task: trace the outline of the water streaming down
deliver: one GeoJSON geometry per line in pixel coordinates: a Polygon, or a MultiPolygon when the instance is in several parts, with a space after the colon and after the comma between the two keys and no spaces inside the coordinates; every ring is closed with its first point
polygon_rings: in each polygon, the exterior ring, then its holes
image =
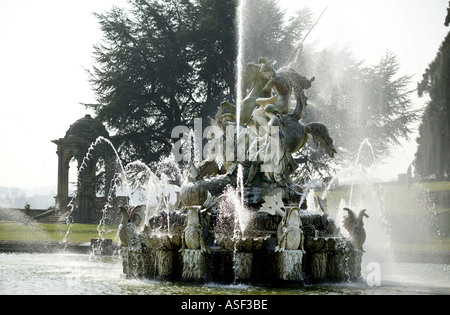
{"type": "MultiPolygon", "coordinates": [[[[110,210],[115,207],[113,205],[114,198],[119,189],[121,193],[125,193],[128,204],[126,208],[131,209],[135,207],[134,204],[140,204],[145,203],[145,218],[141,218],[139,228],[142,229],[145,221],[161,212],[167,213],[167,233],[170,234],[170,220],[169,213],[171,198],[174,191],[170,191],[169,179],[167,175],[163,173],[158,177],[146,164],[139,161],[132,162],[124,167],[122,163],[119,155],[113,144],[107,139],[103,137],[99,137],[91,145],[88,150],[78,171],[78,178],[85,169],[88,162],[93,156],[94,151],[101,143],[106,143],[115,155],[115,162],[119,167],[113,177],[109,191],[107,193],[106,202],[102,210],[102,216],[97,226],[99,244],[94,244],[101,248],[93,248],[94,252],[102,252],[103,242],[105,239],[104,234],[110,231],[106,224],[110,210]],[[134,196],[138,193],[138,197],[134,196]]],[[[77,194],[71,200],[69,204],[69,212],[66,218],[66,222],[68,227],[62,242],[64,246],[63,252],[66,252],[68,244],[67,238],[70,234],[73,225],[72,214],[76,211],[75,202],[77,194]]],[[[161,161],[161,165],[165,166],[170,165],[170,169],[175,175],[179,175],[180,169],[172,156],[161,161]]]]}
{"type": "MultiPolygon", "coordinates": [[[[154,173],[146,164],[140,161],[130,163],[126,166],[127,176],[134,179],[133,184],[135,192],[139,196],[135,202],[145,203],[145,221],[148,222],[148,220],[162,212],[167,213],[168,227],[168,232],[170,235],[170,219],[167,211],[170,210],[170,205],[175,202],[173,196],[172,196],[175,191],[171,191],[171,187],[169,178],[164,172],[159,176],[154,173]]],[[[161,161],[161,164],[169,164],[174,165],[174,161],[169,158],[161,161]]],[[[179,172],[179,169],[174,169],[173,172],[179,172]]]]}
{"type": "MultiPolygon", "coordinates": [[[[244,90],[243,81],[244,53],[244,44],[245,40],[244,27],[245,18],[244,13],[246,9],[246,0],[241,0],[238,2],[237,15],[238,50],[237,63],[237,84],[236,107],[236,136],[238,140],[241,134],[241,114],[244,90]]],[[[244,171],[242,165],[238,165],[237,186],[237,191],[239,195],[239,201],[235,207],[235,213],[236,219],[235,224],[239,226],[241,235],[244,235],[245,230],[249,222],[249,218],[244,205],[244,171]]]]}
{"type": "Polygon", "coordinates": [[[244,171],[242,165],[239,165],[238,168],[237,183],[237,187],[236,191],[237,195],[235,199],[235,206],[234,204],[236,223],[236,227],[240,235],[244,235],[252,219],[250,210],[246,209],[244,198],[244,171]]]}
{"type": "MultiPolygon", "coordinates": [[[[100,226],[102,222],[105,215],[105,212],[109,205],[108,204],[111,200],[112,195],[117,187],[117,183],[119,179],[125,183],[125,187],[129,187],[126,176],[126,174],[119,155],[111,141],[101,136],[100,135],[90,146],[77,172],[77,177],[79,181],[83,172],[84,172],[88,162],[93,156],[92,154],[96,147],[102,143],[108,144],[115,154],[116,162],[120,166],[120,170],[119,174],[115,174],[113,182],[113,186],[108,193],[107,203],[103,210],[102,219],[99,224],[98,229],[99,234],[100,238],[102,232],[100,226]],[[120,177],[116,176],[119,175],[120,177]]],[[[68,205],[69,212],[66,218],[66,224],[69,226],[62,241],[64,248],[63,252],[65,252],[67,248],[68,244],[67,239],[71,231],[73,224],[73,220],[72,215],[76,208],[75,202],[76,200],[76,194],[70,201],[68,205]]],[[[128,191],[128,195],[131,196],[129,189],[128,191]]],[[[127,199],[131,201],[131,198],[127,199]]]]}
{"type": "MultiPolygon", "coordinates": [[[[372,167],[371,169],[369,166],[369,170],[372,171],[373,167],[373,165],[375,165],[375,156],[372,145],[368,139],[364,139],[359,148],[356,156],[356,160],[353,168],[356,170],[360,170],[360,174],[363,175],[362,178],[363,182],[371,179],[373,174],[367,174],[367,173],[363,171],[365,163],[360,163],[361,156],[363,151],[363,148],[366,147],[370,150],[372,160],[368,162],[372,167]]],[[[352,205],[353,197],[353,192],[355,184],[355,182],[353,179],[351,186],[349,201],[349,207],[353,206],[352,205]]]]}
{"type": "MultiPolygon", "coordinates": [[[[362,274],[364,278],[368,277],[373,270],[369,267],[375,264],[380,267],[382,285],[392,282],[403,281],[409,278],[411,282],[419,286],[423,283],[431,284],[425,274],[419,277],[411,268],[405,268],[405,261],[414,261],[414,252],[405,252],[399,247],[394,246],[394,239],[407,238],[410,247],[417,246],[421,244],[432,244],[430,235],[440,236],[435,224],[437,221],[427,220],[415,221],[415,217],[424,217],[418,214],[416,208],[430,218],[433,211],[433,202],[427,202],[426,189],[419,188],[420,194],[415,193],[416,188],[409,188],[408,192],[393,193],[388,190],[398,191],[401,186],[389,185],[381,183],[377,174],[378,166],[370,143],[366,138],[361,144],[354,162],[349,167],[341,169],[335,176],[322,194],[323,199],[333,194],[332,184],[343,178],[349,186],[348,195],[343,195],[341,200],[334,200],[331,211],[343,237],[349,237],[348,231],[342,226],[347,213],[344,208],[350,208],[356,212],[366,208],[370,218],[365,221],[365,228],[367,235],[367,240],[364,246],[365,253],[362,262],[363,269],[362,274]],[[403,220],[399,220],[400,216],[391,214],[399,211],[402,213],[403,220]],[[394,205],[401,209],[393,209],[394,205]],[[413,211],[409,216],[408,211],[413,211]]],[[[445,255],[440,259],[434,252],[427,260],[434,261],[445,261],[445,255]]],[[[435,265],[436,270],[445,270],[445,265],[435,265]]]]}

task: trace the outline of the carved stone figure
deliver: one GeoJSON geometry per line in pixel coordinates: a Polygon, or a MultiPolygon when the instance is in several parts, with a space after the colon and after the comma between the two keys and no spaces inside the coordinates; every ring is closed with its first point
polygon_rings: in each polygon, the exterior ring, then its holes
{"type": "Polygon", "coordinates": [[[363,219],[370,217],[366,213],[367,210],[361,210],[358,217],[354,211],[348,208],[343,208],[349,214],[345,217],[343,222],[344,226],[349,233],[351,240],[352,245],[356,248],[364,252],[363,247],[364,242],[365,244],[366,238],[366,231],[365,231],[363,219]]]}
{"type": "Polygon", "coordinates": [[[278,97],[277,101],[274,105],[281,114],[287,114],[291,111],[290,104],[290,100],[293,92],[297,101],[296,106],[300,108],[299,112],[302,114],[307,105],[307,98],[304,93],[304,90],[309,89],[316,78],[309,80],[298,73],[293,69],[289,68],[287,69],[282,69],[276,73],[274,75],[264,88],[264,91],[270,92],[274,90],[278,97]]]}
{"type": "MultiPolygon", "coordinates": [[[[265,106],[263,112],[259,109],[254,111],[254,119],[258,121],[261,126],[267,127],[266,132],[252,142],[252,146],[259,145],[257,150],[250,149],[253,155],[248,157],[253,161],[247,181],[247,185],[252,182],[258,171],[262,171],[266,179],[271,182],[276,182],[282,186],[291,181],[289,177],[298,166],[294,161],[291,155],[285,150],[284,134],[281,130],[281,122],[278,112],[273,104],[269,104],[265,106]]],[[[271,99],[259,99],[258,102],[264,105],[266,100],[273,100],[271,99]]]]}
{"type": "Polygon", "coordinates": [[[276,252],[282,252],[286,250],[296,250],[300,249],[305,255],[306,253],[304,249],[304,237],[303,232],[301,229],[302,224],[298,207],[292,207],[288,212],[286,217],[282,221],[279,226],[277,234],[278,240],[278,245],[276,248],[276,252]]]}
{"type": "Polygon", "coordinates": [[[120,247],[128,247],[133,246],[139,243],[137,233],[136,222],[140,227],[144,222],[143,209],[140,205],[129,209],[124,207],[120,207],[119,209],[122,215],[121,223],[120,223],[118,232],[120,243],[120,247]]]}
{"type": "Polygon", "coordinates": [[[186,222],[186,227],[182,234],[182,247],[181,251],[185,250],[186,248],[192,250],[201,250],[201,252],[206,253],[210,251],[208,246],[203,236],[202,226],[200,219],[200,207],[189,207],[188,210],[186,222]]]}
{"type": "MultiPolygon", "coordinates": [[[[255,102],[259,98],[271,97],[271,91],[264,89],[269,81],[273,76],[275,72],[274,69],[274,61],[266,58],[259,58],[258,64],[252,63],[245,65],[243,72],[243,77],[241,89],[246,95],[242,103],[240,115],[240,123],[243,125],[247,124],[251,119],[254,109],[259,105],[255,102]]],[[[224,101],[220,106],[216,117],[216,121],[231,120],[236,120],[236,106],[224,101]]]]}
{"type": "Polygon", "coordinates": [[[324,148],[330,157],[334,157],[336,151],[333,145],[333,141],[329,134],[327,127],[319,123],[302,124],[300,120],[307,105],[307,97],[303,91],[310,88],[315,79],[308,80],[292,69],[285,69],[275,73],[263,90],[270,94],[273,89],[277,97],[260,98],[255,101],[259,106],[254,109],[252,116],[253,126],[249,127],[256,129],[260,126],[267,127],[267,133],[261,135],[261,130],[255,131],[259,136],[250,144],[249,157],[252,163],[246,185],[251,184],[258,171],[262,171],[270,182],[275,182],[282,186],[291,183],[290,175],[299,167],[292,156],[306,145],[310,134],[317,146],[324,148]],[[297,101],[294,109],[290,110],[290,99],[293,92],[297,101]],[[259,169],[259,167],[269,167],[269,171],[259,169]],[[273,134],[275,129],[278,134],[273,134]],[[259,146],[257,150],[253,148],[259,146]]]}

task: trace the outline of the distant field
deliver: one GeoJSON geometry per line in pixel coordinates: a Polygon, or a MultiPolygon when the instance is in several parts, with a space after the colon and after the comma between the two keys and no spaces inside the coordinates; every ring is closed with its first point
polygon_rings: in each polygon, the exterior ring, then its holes
{"type": "MultiPolygon", "coordinates": [[[[450,181],[441,183],[414,184],[410,187],[399,184],[373,184],[369,186],[354,186],[352,196],[352,208],[357,209],[361,203],[367,209],[370,216],[367,222],[380,219],[376,212],[383,212],[383,218],[390,226],[392,230],[391,235],[394,247],[406,250],[433,250],[450,251],[450,181]]],[[[68,225],[52,224],[38,224],[26,225],[19,223],[0,221],[0,240],[25,240],[62,241],[68,230],[68,225]]],[[[93,238],[98,238],[97,225],[86,225],[74,224],[69,231],[67,242],[88,242],[93,238]]],[[[351,191],[350,186],[329,192],[327,196],[328,209],[332,217],[336,217],[342,199],[346,201],[348,207],[351,191]]],[[[105,226],[103,230],[103,237],[117,240],[117,226],[105,226]]],[[[317,192],[316,195],[322,196],[324,192],[317,192]]]]}
{"type": "MultiPolygon", "coordinates": [[[[414,184],[410,186],[392,183],[384,184],[375,184],[363,186],[355,186],[352,193],[350,187],[329,192],[327,196],[328,209],[331,215],[336,217],[342,199],[348,207],[351,194],[352,196],[352,209],[361,211],[360,206],[366,208],[370,217],[365,224],[369,224],[370,220],[384,220],[391,230],[392,247],[408,251],[443,251],[450,252],[450,182],[436,182],[438,183],[414,184]]],[[[317,192],[316,195],[322,196],[324,192],[317,192]]]]}
{"type": "MultiPolygon", "coordinates": [[[[63,240],[68,231],[69,227],[70,226],[58,224],[36,224],[26,225],[19,223],[0,221],[0,240],[35,241],[33,240],[52,241],[58,242],[63,240]]],[[[99,234],[96,225],[90,225],[74,224],[70,229],[67,239],[68,242],[90,242],[91,239],[98,238],[99,234]]],[[[104,238],[108,238],[115,239],[117,234],[117,227],[105,227],[103,235],[104,238]]]]}
{"type": "MultiPolygon", "coordinates": [[[[413,184],[410,188],[406,185],[394,184],[373,184],[369,187],[354,186],[352,199],[353,203],[370,197],[367,195],[372,192],[377,195],[377,198],[384,204],[387,215],[413,214],[417,215],[431,212],[436,213],[450,213],[450,182],[439,182],[435,183],[413,184]]],[[[337,210],[342,199],[345,200],[348,206],[351,192],[350,186],[344,189],[339,189],[328,193],[327,198],[329,210],[332,213],[337,210]]],[[[322,196],[323,192],[318,192],[317,195],[322,196]]]]}

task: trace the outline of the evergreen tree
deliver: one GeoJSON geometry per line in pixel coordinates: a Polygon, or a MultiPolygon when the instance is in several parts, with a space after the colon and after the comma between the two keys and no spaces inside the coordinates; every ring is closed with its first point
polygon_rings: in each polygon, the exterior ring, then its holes
{"type": "Polygon", "coordinates": [[[244,55],[243,59],[245,63],[257,61],[259,57],[266,57],[277,61],[277,66],[282,67],[293,61],[294,53],[301,41],[313,24],[311,11],[307,8],[302,9],[292,13],[291,17],[287,18],[287,12],[281,10],[278,0],[246,0],[244,8],[243,35],[244,39],[243,44],[244,55]]]}
{"type": "MultiPolygon", "coordinates": [[[[84,105],[94,110],[100,120],[105,122],[114,135],[113,140],[124,162],[140,160],[148,164],[158,161],[171,152],[172,144],[170,137],[173,128],[180,125],[191,125],[196,117],[203,118],[206,126],[208,116],[214,117],[220,103],[224,101],[235,102],[237,45],[236,36],[236,0],[130,0],[131,10],[116,7],[105,13],[97,15],[104,36],[102,42],[94,47],[95,65],[90,73],[90,80],[97,97],[97,103],[84,105]]],[[[246,23],[248,62],[254,62],[263,55],[284,62],[291,55],[300,36],[311,23],[309,10],[300,11],[285,23],[284,14],[280,9],[276,0],[249,0],[247,8],[252,8],[252,17],[257,23],[246,23]]]]}
{"type": "Polygon", "coordinates": [[[449,8],[447,10],[448,14],[447,12],[447,16],[444,24],[445,26],[449,26],[450,24],[450,1],[449,4],[449,8]]]}
{"type": "MultiPolygon", "coordinates": [[[[99,119],[105,122],[114,135],[113,140],[125,162],[140,160],[148,164],[158,161],[170,153],[172,141],[170,137],[173,127],[191,124],[194,118],[212,116],[224,99],[234,103],[237,52],[236,37],[236,0],[130,0],[130,11],[115,7],[104,14],[97,14],[104,36],[102,42],[94,47],[95,65],[90,73],[90,79],[97,96],[97,104],[84,104],[96,112],[99,119]]],[[[338,149],[338,162],[344,163],[354,159],[363,140],[368,139],[375,149],[376,158],[387,156],[392,146],[408,136],[410,123],[418,117],[412,109],[407,86],[411,77],[398,75],[399,66],[395,56],[389,53],[376,66],[363,66],[363,61],[355,61],[349,49],[339,50],[325,49],[319,52],[313,47],[304,47],[301,61],[296,70],[308,77],[316,77],[313,87],[307,91],[310,101],[303,122],[322,122],[327,125],[338,149]]],[[[278,60],[275,68],[279,69],[293,61],[297,47],[313,24],[313,17],[309,9],[297,11],[288,19],[276,0],[247,0],[246,5],[244,62],[255,62],[260,56],[278,60]]],[[[333,166],[323,152],[317,150],[311,141],[297,157],[302,164],[300,177],[329,176],[333,166]]]]}
{"type": "MultiPolygon", "coordinates": [[[[450,175],[450,32],[441,45],[436,57],[426,70],[423,76],[423,80],[418,84],[418,92],[421,97],[426,94],[431,98],[425,110],[419,131],[418,146],[418,150],[416,154],[415,165],[417,175],[423,179],[427,179],[448,180],[450,175]]],[[[446,21],[450,20],[450,9],[446,21]]]]}
{"type": "Polygon", "coordinates": [[[95,111],[99,119],[105,122],[114,135],[113,140],[124,162],[140,160],[148,164],[159,161],[161,157],[169,155],[171,148],[171,132],[175,126],[189,125],[195,117],[204,117],[216,109],[218,104],[234,95],[235,78],[234,69],[236,56],[235,33],[235,0],[182,0],[178,1],[164,0],[130,0],[130,11],[116,7],[103,14],[96,14],[104,36],[102,42],[94,47],[94,53],[96,64],[90,72],[90,81],[96,94],[98,104],[84,104],[95,111]]]}
{"type": "Polygon", "coordinates": [[[376,65],[365,66],[363,61],[359,61],[354,58],[349,48],[339,50],[325,49],[319,53],[306,50],[307,54],[304,58],[307,70],[306,76],[316,76],[316,80],[308,93],[310,105],[307,109],[304,118],[305,123],[315,121],[324,123],[328,128],[338,150],[334,162],[323,152],[318,152],[314,144],[310,142],[302,154],[309,156],[308,163],[305,168],[309,174],[311,170],[320,169],[324,175],[331,175],[333,168],[336,164],[345,166],[355,161],[359,152],[359,162],[365,165],[370,165],[388,156],[393,148],[404,139],[409,139],[412,124],[418,120],[418,112],[413,109],[409,87],[411,80],[411,76],[399,74],[399,64],[394,54],[387,52],[376,65]],[[365,150],[360,153],[360,148],[363,142],[370,144],[373,150],[365,150]]]}

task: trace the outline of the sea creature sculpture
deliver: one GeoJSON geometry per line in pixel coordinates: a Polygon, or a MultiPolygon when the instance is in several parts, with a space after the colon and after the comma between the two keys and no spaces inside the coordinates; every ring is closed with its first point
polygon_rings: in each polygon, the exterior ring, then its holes
{"type": "Polygon", "coordinates": [[[142,206],[136,206],[129,209],[129,210],[125,207],[118,207],[122,215],[122,219],[120,224],[118,233],[120,242],[120,247],[128,247],[137,245],[139,242],[137,234],[137,226],[141,226],[144,222],[145,214],[142,206]]]}
{"type": "Polygon", "coordinates": [[[186,222],[186,227],[182,234],[182,247],[180,251],[187,249],[196,250],[201,250],[202,253],[209,253],[210,250],[203,236],[203,234],[200,216],[201,216],[201,207],[189,207],[188,210],[186,222]]]}
{"type": "MultiPolygon", "coordinates": [[[[266,98],[271,96],[270,90],[263,90],[275,73],[274,68],[275,61],[265,58],[259,58],[258,63],[250,63],[246,64],[243,70],[243,78],[241,88],[245,96],[242,102],[240,116],[240,122],[243,126],[251,120],[253,111],[258,105],[256,102],[257,99],[262,97],[266,98]]],[[[236,120],[236,106],[224,101],[220,106],[216,118],[218,125],[222,125],[222,121],[227,120],[236,120]]]]}
{"type": "Polygon", "coordinates": [[[311,135],[316,145],[325,149],[326,153],[333,158],[337,152],[333,145],[333,141],[326,126],[319,123],[312,123],[304,125],[300,120],[307,105],[307,98],[304,91],[310,88],[315,78],[309,80],[292,69],[284,69],[275,74],[263,90],[267,92],[274,90],[276,97],[260,98],[255,101],[259,106],[254,109],[252,116],[253,128],[260,126],[267,127],[267,134],[262,134],[259,127],[259,136],[250,144],[249,157],[252,163],[246,185],[251,185],[260,167],[270,182],[277,182],[281,187],[291,183],[291,175],[297,170],[298,166],[292,156],[304,147],[311,135]],[[290,99],[293,92],[298,102],[294,109],[290,109],[290,99]],[[252,149],[258,146],[258,150],[252,149]]]}
{"type": "Polygon", "coordinates": [[[358,217],[354,211],[348,208],[344,208],[344,211],[348,211],[348,215],[344,219],[343,224],[346,229],[349,233],[351,242],[354,247],[364,252],[363,247],[366,240],[366,232],[364,227],[364,223],[363,221],[364,217],[369,218],[369,217],[366,213],[367,210],[361,210],[358,217]]]}
{"type": "Polygon", "coordinates": [[[312,136],[316,145],[323,147],[331,158],[337,152],[333,146],[333,141],[329,135],[327,127],[322,124],[314,123],[303,125],[300,121],[307,106],[307,97],[304,91],[310,88],[315,80],[314,77],[310,80],[301,75],[293,69],[283,69],[276,73],[272,79],[268,83],[263,91],[273,91],[277,94],[277,99],[274,105],[280,115],[281,113],[280,124],[284,137],[284,144],[288,153],[293,154],[299,151],[306,143],[308,139],[308,134],[312,136]],[[293,92],[297,101],[294,111],[290,111],[290,99],[293,92]]]}
{"type": "Polygon", "coordinates": [[[304,255],[306,252],[304,249],[304,235],[301,229],[302,224],[298,207],[292,207],[288,212],[287,216],[284,217],[278,228],[277,236],[278,240],[278,245],[275,250],[277,252],[283,252],[286,250],[297,250],[300,248],[304,255]]]}
{"type": "Polygon", "coordinates": [[[293,92],[297,101],[297,105],[300,109],[300,114],[302,114],[307,105],[307,98],[304,93],[304,91],[310,88],[315,80],[315,78],[309,79],[301,75],[293,69],[289,68],[284,68],[274,74],[271,79],[264,88],[263,91],[268,92],[274,90],[278,97],[274,105],[281,114],[288,114],[290,111],[290,99],[293,92]]]}

